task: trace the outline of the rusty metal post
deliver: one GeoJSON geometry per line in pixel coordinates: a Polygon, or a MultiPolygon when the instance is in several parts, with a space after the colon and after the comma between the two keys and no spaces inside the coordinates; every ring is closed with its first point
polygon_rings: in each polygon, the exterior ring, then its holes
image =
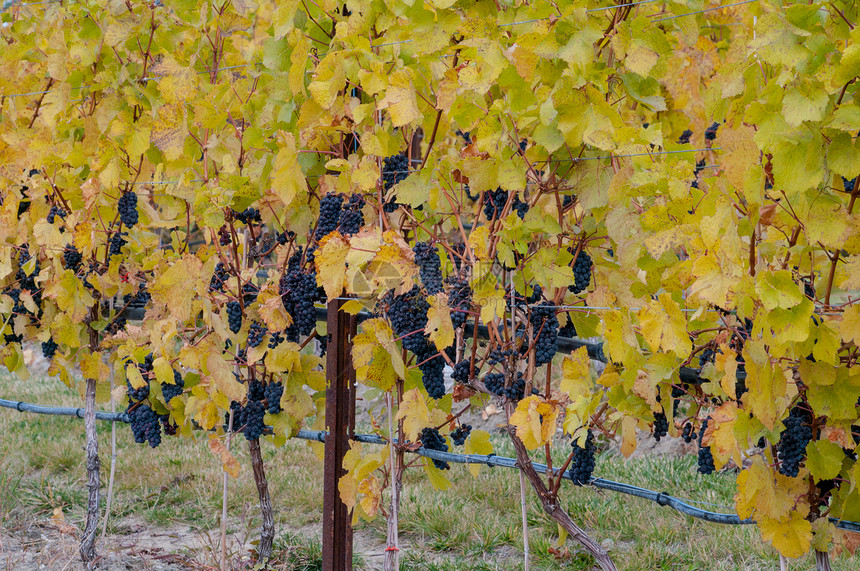
{"type": "Polygon", "coordinates": [[[342,310],[344,300],[336,299],[328,302],[327,315],[327,328],[330,339],[327,350],[326,375],[327,380],[325,421],[328,434],[325,439],[322,555],[322,571],[352,571],[352,536],[351,515],[341,500],[338,486],[340,478],[344,474],[343,459],[348,447],[351,410],[350,398],[353,394],[350,385],[351,353],[350,349],[352,317],[342,310]]]}

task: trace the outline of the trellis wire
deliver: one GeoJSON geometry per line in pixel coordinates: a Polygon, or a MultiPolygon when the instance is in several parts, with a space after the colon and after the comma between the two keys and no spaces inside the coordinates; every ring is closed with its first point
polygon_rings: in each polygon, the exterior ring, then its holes
{"type": "MultiPolygon", "coordinates": [[[[736,515],[705,510],[694,507],[690,503],[708,503],[679,498],[667,493],[655,491],[629,484],[605,479],[592,477],[589,484],[597,488],[642,498],[670,508],[695,518],[714,523],[733,525],[747,525],[756,523],[750,519],[741,519],[736,515]]],[[[426,449],[422,447],[410,452],[430,459],[459,464],[478,464],[493,467],[520,468],[516,459],[492,454],[486,455],[452,453],[426,449]]],[[[74,416],[82,418],[84,409],[69,407],[54,407],[4,399],[0,399],[0,406],[18,411],[57,416],[74,416]]],[[[295,438],[320,442],[325,442],[327,431],[302,430],[296,434],[295,438]]],[[[96,412],[96,420],[129,423],[130,419],[126,413],[96,412]]],[[[370,434],[356,434],[354,440],[358,442],[377,445],[386,445],[390,442],[381,436],[370,434]]],[[[838,528],[860,533],[860,523],[830,517],[829,520],[838,528]]],[[[532,462],[533,468],[539,473],[546,473],[548,468],[544,463],[532,462]]],[[[560,475],[558,468],[553,468],[553,474],[572,481],[569,470],[560,475]]]]}
{"type": "Polygon", "coordinates": [[[718,10],[729,7],[739,5],[745,4],[757,1],[758,0],[743,0],[741,1],[732,3],[719,6],[677,15],[669,17],[651,20],[652,24],[653,23],[670,20],[682,17],[718,10]]]}

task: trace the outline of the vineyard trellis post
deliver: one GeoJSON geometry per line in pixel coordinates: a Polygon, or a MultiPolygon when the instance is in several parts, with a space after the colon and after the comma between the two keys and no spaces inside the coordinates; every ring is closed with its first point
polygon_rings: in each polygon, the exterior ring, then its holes
{"type": "Polygon", "coordinates": [[[327,389],[326,396],[325,423],[328,431],[325,441],[323,506],[322,571],[350,571],[352,567],[352,530],[350,513],[340,497],[338,483],[344,474],[343,459],[348,447],[349,433],[354,430],[355,396],[353,387],[354,371],[351,360],[350,344],[355,331],[357,320],[343,310],[345,299],[337,298],[328,302],[327,313],[327,330],[328,336],[326,370],[327,389]]]}

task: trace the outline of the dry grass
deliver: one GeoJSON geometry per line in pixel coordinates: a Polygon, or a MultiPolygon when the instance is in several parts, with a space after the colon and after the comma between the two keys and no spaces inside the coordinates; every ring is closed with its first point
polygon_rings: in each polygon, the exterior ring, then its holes
{"type": "MultiPolygon", "coordinates": [[[[157,450],[134,444],[127,426],[117,425],[117,479],[107,542],[122,561],[140,561],[134,568],[177,569],[215,567],[220,550],[218,529],[221,504],[221,474],[218,460],[208,450],[205,441],[167,438],[157,450]]],[[[0,520],[4,538],[26,538],[34,529],[51,540],[24,547],[7,539],[0,547],[0,567],[60,569],[75,558],[73,536],[60,533],[49,518],[59,509],[67,524],[81,529],[84,516],[83,424],[79,419],[38,416],[0,408],[0,520]]],[[[451,467],[452,488],[442,493],[433,489],[418,469],[407,473],[401,516],[405,570],[514,570],[522,568],[522,536],[518,506],[519,480],[514,470],[484,468],[476,479],[461,466],[451,467]]],[[[751,526],[723,526],[697,521],[644,500],[567,486],[562,497],[572,516],[608,547],[620,570],[759,570],[779,568],[776,555],[751,526]]],[[[321,463],[306,442],[292,441],[279,450],[266,441],[263,448],[278,528],[275,569],[307,570],[320,569],[319,526],[322,500],[321,463]]],[[[598,457],[597,475],[720,505],[731,505],[734,478],[730,475],[699,476],[693,458],[648,458],[625,461],[610,453],[598,457]]],[[[236,569],[248,568],[259,523],[254,485],[244,439],[239,438],[234,448],[244,471],[230,484],[228,529],[231,558],[236,569]]],[[[530,494],[529,520],[533,569],[591,570],[592,562],[571,544],[558,549],[558,528],[541,510],[534,494],[530,494]]],[[[0,397],[79,407],[80,396],[56,379],[36,378],[24,382],[3,373],[0,377],[0,397]]],[[[379,519],[356,525],[356,569],[380,569],[386,522],[379,519]]],[[[110,424],[99,425],[105,492],[109,465],[110,424]]],[[[833,564],[837,571],[860,570],[858,560],[840,559],[833,564]]],[[[502,437],[496,439],[498,455],[514,455],[502,437]]],[[[792,562],[793,570],[813,568],[810,558],[792,562]]],[[[558,443],[559,462],[565,447],[558,443]]]]}

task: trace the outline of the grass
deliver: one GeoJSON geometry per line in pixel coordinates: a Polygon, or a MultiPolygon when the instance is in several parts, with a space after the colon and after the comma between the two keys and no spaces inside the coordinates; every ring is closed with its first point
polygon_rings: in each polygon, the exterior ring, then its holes
{"type": "MultiPolygon", "coordinates": [[[[429,571],[516,570],[523,569],[519,479],[515,470],[484,467],[476,479],[462,466],[451,466],[451,489],[437,493],[418,469],[407,472],[401,509],[402,569],[429,571]]],[[[778,569],[778,557],[752,526],[724,526],[698,521],[644,500],[565,484],[562,503],[574,519],[609,550],[619,570],[695,570],[720,571],[778,569]]],[[[136,527],[153,536],[182,526],[179,555],[203,565],[217,562],[219,517],[222,503],[220,465],[202,437],[196,440],[166,438],[158,450],[134,444],[127,426],[117,425],[117,477],[109,530],[112,538],[124,538],[136,527]]],[[[0,408],[0,521],[7,536],[35,522],[45,522],[58,507],[71,525],[82,527],[85,511],[83,424],[79,419],[41,416],[0,408]]],[[[278,530],[274,568],[307,571],[320,569],[319,527],[322,499],[321,462],[307,442],[291,441],[279,450],[266,441],[263,449],[278,530]]],[[[649,457],[629,461],[607,452],[598,457],[596,475],[720,506],[732,506],[734,479],[732,474],[697,475],[694,457],[649,457]]],[[[535,494],[528,490],[531,569],[592,570],[593,562],[570,542],[558,545],[558,527],[542,510],[535,494]]],[[[228,531],[233,539],[234,562],[246,561],[260,524],[246,443],[240,437],[233,448],[243,469],[238,479],[230,481],[228,531]]],[[[24,381],[0,372],[0,397],[57,405],[80,405],[80,393],[49,377],[24,381]]],[[[384,517],[356,524],[356,569],[379,569],[386,530],[384,517]]],[[[99,423],[103,490],[106,494],[110,460],[110,423],[99,423]]],[[[837,558],[832,567],[838,571],[858,570],[858,560],[837,558]]],[[[494,438],[497,455],[514,456],[513,448],[500,436],[494,438]]],[[[792,562],[790,569],[810,569],[815,565],[809,557],[792,562]]],[[[562,463],[565,447],[559,442],[555,465],[562,463]]]]}

